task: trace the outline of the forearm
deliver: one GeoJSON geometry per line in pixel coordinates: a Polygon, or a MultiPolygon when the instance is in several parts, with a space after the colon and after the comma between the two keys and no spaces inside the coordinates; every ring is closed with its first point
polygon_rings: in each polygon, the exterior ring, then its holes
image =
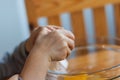
{"type": "Polygon", "coordinates": [[[45,80],[46,74],[47,71],[50,63],[48,56],[47,58],[48,54],[47,56],[46,53],[42,51],[42,48],[40,52],[35,48],[33,48],[30,54],[27,59],[22,72],[21,71],[21,76],[23,79],[24,80],[35,80],[33,79],[38,80],[45,80]],[[37,62],[34,62],[35,61],[37,62]]]}

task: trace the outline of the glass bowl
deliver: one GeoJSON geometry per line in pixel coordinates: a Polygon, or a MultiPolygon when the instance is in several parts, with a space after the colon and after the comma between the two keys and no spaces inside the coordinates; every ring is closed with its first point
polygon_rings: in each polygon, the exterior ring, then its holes
{"type": "Polygon", "coordinates": [[[48,73],[46,79],[47,80],[120,80],[120,39],[116,38],[95,38],[95,42],[89,43],[88,43],[85,45],[74,48],[69,56],[65,61],[64,59],[64,63],[59,62],[61,61],[56,62],[52,62],[48,71],[48,73]]]}

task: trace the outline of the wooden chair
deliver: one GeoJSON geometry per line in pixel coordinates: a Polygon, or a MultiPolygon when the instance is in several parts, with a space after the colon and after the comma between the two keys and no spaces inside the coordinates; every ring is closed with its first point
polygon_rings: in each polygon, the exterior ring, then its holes
{"type": "Polygon", "coordinates": [[[28,17],[29,23],[33,25],[35,28],[38,24],[37,23],[37,19],[44,16],[48,18],[48,23],[51,24],[60,26],[61,25],[59,15],[62,13],[66,12],[70,12],[71,16],[71,20],[72,26],[73,31],[76,37],[76,46],[85,45],[87,43],[86,38],[86,33],[84,21],[83,14],[82,10],[88,8],[92,8],[94,16],[94,22],[95,28],[94,26],[95,32],[95,36],[97,37],[104,36],[108,36],[108,28],[106,16],[104,6],[108,4],[113,4],[115,9],[115,21],[116,27],[115,25],[117,37],[120,37],[120,0],[25,0],[26,4],[28,17]]]}

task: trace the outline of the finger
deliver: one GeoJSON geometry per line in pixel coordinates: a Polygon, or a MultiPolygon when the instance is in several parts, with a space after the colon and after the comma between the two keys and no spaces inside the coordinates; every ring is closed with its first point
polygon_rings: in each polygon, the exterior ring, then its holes
{"type": "Polygon", "coordinates": [[[43,39],[41,38],[45,36],[50,32],[46,29],[48,28],[42,28],[44,27],[40,28],[39,27],[39,32],[36,37],[35,42],[37,38],[37,41],[43,39]]]}
{"type": "Polygon", "coordinates": [[[67,53],[66,58],[70,55],[71,51],[71,50],[68,46],[67,49],[67,53]]]}
{"type": "Polygon", "coordinates": [[[75,46],[75,44],[74,40],[71,39],[65,36],[64,38],[68,45],[71,51],[75,46]]]}
{"type": "Polygon", "coordinates": [[[66,36],[64,32],[61,32],[61,30],[56,30],[55,32],[60,35],[62,39],[66,41],[68,45],[71,50],[74,48],[75,44],[74,40],[66,36]]]}
{"type": "Polygon", "coordinates": [[[64,43],[63,49],[65,49],[65,54],[64,52],[65,56],[63,59],[67,58],[70,54],[71,53],[71,49],[69,47],[67,42],[66,41],[62,42],[64,43]]]}
{"type": "Polygon", "coordinates": [[[57,30],[51,26],[47,26],[48,29],[52,31],[53,31],[57,30]]]}
{"type": "Polygon", "coordinates": [[[49,25],[46,27],[51,28],[55,30],[64,28],[62,27],[53,25],[49,25]]]}
{"type": "Polygon", "coordinates": [[[26,48],[28,52],[29,52],[35,43],[36,40],[39,33],[41,29],[38,27],[33,30],[31,35],[29,39],[27,40],[26,45],[27,46],[28,44],[28,48],[26,48]]]}
{"type": "Polygon", "coordinates": [[[42,28],[41,29],[39,33],[39,35],[46,35],[50,32],[52,31],[48,29],[49,28],[44,27],[42,28]]]}
{"type": "Polygon", "coordinates": [[[37,27],[32,30],[35,31],[40,27],[37,27]]]}
{"type": "Polygon", "coordinates": [[[36,39],[39,34],[39,32],[43,29],[40,27],[38,27],[34,29],[31,35],[31,39],[30,37],[31,40],[29,41],[33,42],[34,45],[36,39]]]}
{"type": "Polygon", "coordinates": [[[50,32],[52,31],[48,28],[46,27],[44,27],[38,27],[34,29],[33,32],[40,31],[41,31],[45,28],[46,28],[47,31],[50,32]]]}
{"type": "Polygon", "coordinates": [[[63,34],[69,38],[73,40],[75,40],[75,37],[72,32],[62,29],[57,30],[59,31],[63,34]]]}
{"type": "Polygon", "coordinates": [[[45,27],[49,34],[49,32],[52,32],[52,30],[46,27],[45,27]]]}

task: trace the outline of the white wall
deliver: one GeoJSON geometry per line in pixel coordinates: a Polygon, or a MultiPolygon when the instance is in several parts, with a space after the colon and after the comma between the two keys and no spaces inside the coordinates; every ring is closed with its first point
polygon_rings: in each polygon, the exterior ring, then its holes
{"type": "Polygon", "coordinates": [[[15,47],[16,46],[22,41],[26,39],[29,35],[28,25],[25,9],[24,0],[0,0],[0,57],[3,57],[3,54],[6,52],[12,52],[15,47]]]}

